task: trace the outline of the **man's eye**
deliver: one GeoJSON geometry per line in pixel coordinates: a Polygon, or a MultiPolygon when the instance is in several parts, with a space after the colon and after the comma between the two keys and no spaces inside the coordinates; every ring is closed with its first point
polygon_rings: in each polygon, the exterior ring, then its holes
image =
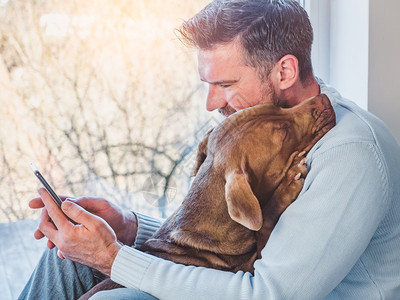
{"type": "Polygon", "coordinates": [[[232,85],[230,84],[220,84],[219,86],[223,88],[228,88],[232,85]]]}

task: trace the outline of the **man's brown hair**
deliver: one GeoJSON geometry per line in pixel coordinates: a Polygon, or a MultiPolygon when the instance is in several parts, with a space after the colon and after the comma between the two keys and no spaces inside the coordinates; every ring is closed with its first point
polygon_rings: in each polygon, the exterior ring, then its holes
{"type": "Polygon", "coordinates": [[[311,50],[313,35],[312,27],[306,11],[296,1],[288,0],[214,0],[196,15],[182,24],[178,31],[180,38],[185,44],[197,47],[201,49],[211,49],[217,45],[229,43],[236,40],[240,42],[244,50],[246,63],[255,68],[262,79],[266,78],[275,64],[284,56],[288,54],[294,55],[298,59],[299,65],[299,75],[302,82],[312,75],[311,50]]]}

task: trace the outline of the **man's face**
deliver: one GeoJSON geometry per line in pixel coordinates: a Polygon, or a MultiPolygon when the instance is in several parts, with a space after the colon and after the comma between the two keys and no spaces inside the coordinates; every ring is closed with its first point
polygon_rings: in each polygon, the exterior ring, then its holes
{"type": "Polygon", "coordinates": [[[200,79],[208,84],[209,88],[207,100],[207,110],[211,111],[217,109],[226,117],[237,111],[259,104],[271,102],[275,94],[272,87],[271,81],[262,82],[254,68],[246,65],[241,48],[234,43],[216,46],[209,50],[200,49],[198,52],[198,67],[200,79]]]}

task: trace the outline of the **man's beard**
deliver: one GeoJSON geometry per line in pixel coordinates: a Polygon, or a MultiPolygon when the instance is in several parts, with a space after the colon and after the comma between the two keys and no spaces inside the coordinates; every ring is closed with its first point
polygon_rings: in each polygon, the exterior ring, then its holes
{"type": "Polygon", "coordinates": [[[218,112],[222,115],[226,117],[228,117],[234,113],[236,112],[236,110],[230,106],[228,105],[230,104],[226,105],[225,107],[218,109],[218,112]]]}

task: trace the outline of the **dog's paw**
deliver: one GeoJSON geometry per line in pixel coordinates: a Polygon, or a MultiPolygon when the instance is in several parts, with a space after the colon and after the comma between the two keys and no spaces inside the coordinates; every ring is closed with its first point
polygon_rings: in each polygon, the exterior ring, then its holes
{"type": "Polygon", "coordinates": [[[302,188],[304,181],[304,180],[307,174],[307,167],[306,162],[307,158],[305,156],[306,152],[301,152],[295,156],[294,160],[291,167],[289,168],[287,176],[291,183],[295,183],[296,184],[300,183],[302,188]]]}
{"type": "Polygon", "coordinates": [[[307,174],[306,156],[306,152],[304,152],[294,154],[292,162],[288,170],[284,176],[280,184],[274,193],[274,197],[279,198],[282,204],[287,205],[291,204],[297,197],[303,188],[304,180],[307,174]]]}
{"type": "Polygon", "coordinates": [[[303,187],[305,177],[307,176],[306,154],[305,152],[301,152],[296,155],[291,166],[288,171],[285,179],[288,184],[287,191],[292,199],[292,203],[296,199],[298,195],[301,191],[303,187]]]}

